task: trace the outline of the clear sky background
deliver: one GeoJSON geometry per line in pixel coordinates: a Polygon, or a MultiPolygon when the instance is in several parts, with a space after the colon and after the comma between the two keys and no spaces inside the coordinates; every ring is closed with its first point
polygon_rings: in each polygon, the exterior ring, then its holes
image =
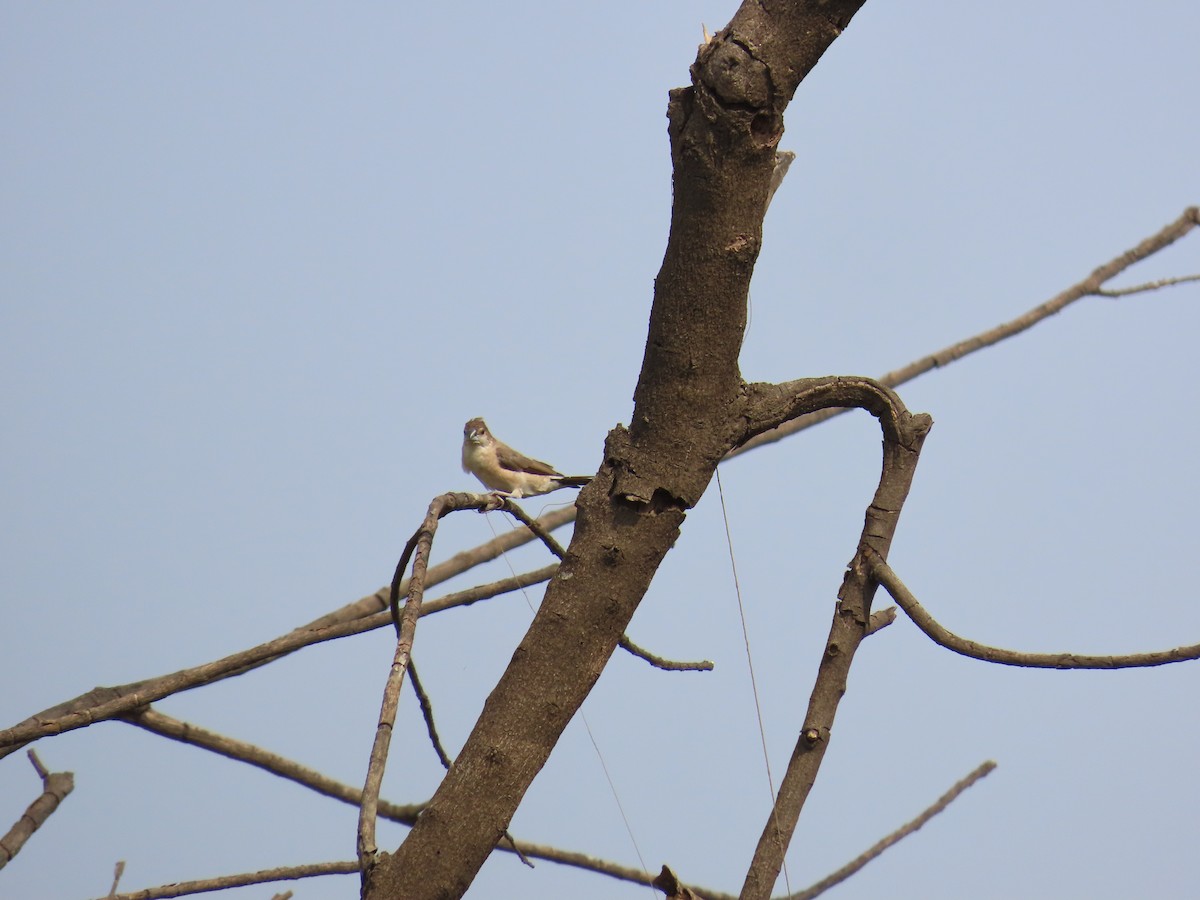
{"type": "MultiPolygon", "coordinates": [[[[2,368],[0,726],[83,692],[196,665],[273,637],[380,587],[435,493],[477,488],[458,466],[462,422],[483,415],[500,438],[573,474],[596,470],[607,430],[628,419],[671,205],[666,91],[684,84],[702,32],[729,21],[735,2],[645,4],[5,3],[0,7],[2,368]]],[[[741,369],[749,380],[883,372],[1026,311],[1200,202],[1200,15],[1194,3],[889,3],[872,0],[802,86],[788,111],[783,146],[799,156],[768,214],[741,369]]],[[[1195,541],[1199,287],[1119,299],[1087,299],[1027,334],[902,388],[908,407],[935,417],[891,562],[943,624],[977,640],[1022,649],[1114,654],[1200,642],[1195,541]]],[[[1196,890],[1200,663],[1120,673],[1023,671],[966,660],[934,646],[903,618],[864,645],[787,864],[793,889],[819,879],[919,812],[985,758],[1000,767],[946,812],[829,896],[1183,898],[1196,890]]],[[[665,674],[618,653],[584,707],[648,869],[667,863],[687,882],[737,892],[769,804],[716,485],[692,513],[629,630],[634,640],[667,657],[715,660],[712,674],[665,674]]],[[[77,789],[0,877],[0,898],[86,898],[106,894],[116,860],[127,860],[123,888],[353,856],[356,811],[259,771],[115,722],[39,742],[46,766],[75,772],[77,789]]],[[[879,429],[857,413],[721,468],[774,772],[781,775],[802,717],[838,588],[878,475],[879,429]]],[[[167,700],[159,708],[361,785],[393,643],[385,631],[307,650],[265,670],[167,700]]],[[[423,620],[415,649],[448,745],[459,747],[532,615],[519,594],[423,620]]],[[[584,729],[574,721],[511,826],[514,835],[637,865],[638,858],[584,729]]],[[[649,897],[649,890],[543,862],[533,871],[498,855],[476,880],[477,897],[649,897]]],[[[384,793],[397,802],[426,799],[441,774],[407,692],[384,793]]],[[[41,789],[22,753],[0,761],[0,828],[7,828],[41,789]]],[[[1123,276],[1123,284],[1200,271],[1200,233],[1123,276]]],[[[505,520],[463,513],[443,523],[434,559],[488,540],[505,520]]],[[[291,884],[300,900],[357,896],[353,877],[291,884]]],[[[509,556],[518,572],[549,561],[530,546],[509,556]]],[[[404,829],[383,824],[380,845],[397,846],[404,829]]],[[[501,560],[469,582],[508,575],[501,560]]],[[[226,895],[266,898],[266,885],[226,895]]]]}

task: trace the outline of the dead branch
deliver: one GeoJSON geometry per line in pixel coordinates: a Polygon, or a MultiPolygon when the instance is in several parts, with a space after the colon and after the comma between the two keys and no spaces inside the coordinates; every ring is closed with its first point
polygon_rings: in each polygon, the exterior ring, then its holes
{"type": "Polygon", "coordinates": [[[410,656],[409,664],[410,683],[417,697],[422,716],[425,722],[430,740],[436,754],[444,769],[449,769],[451,760],[442,743],[436,727],[431,701],[422,683],[414,660],[410,656]]]}
{"type": "MultiPolygon", "coordinates": [[[[1009,322],[969,337],[881,376],[877,380],[888,387],[895,388],[932,370],[944,367],[965,357],[1021,333],[1087,296],[1118,296],[1102,292],[1101,286],[1130,267],[1169,246],[1186,235],[1200,223],[1200,206],[1186,208],[1178,218],[1125,252],[1095,269],[1089,276],[1009,322]]],[[[736,457],[766,444],[772,443],[844,413],[846,409],[826,409],[791,421],[747,441],[728,455],[727,459],[736,457]]],[[[1166,279],[1163,283],[1181,283],[1192,280],[1195,275],[1176,279],[1166,279]]]]}
{"type": "Polygon", "coordinates": [[[440,519],[452,512],[465,509],[483,510],[500,508],[507,500],[494,495],[447,493],[434,498],[421,525],[409,540],[401,555],[390,587],[389,607],[397,635],[396,651],[385,685],[378,724],[369,759],[358,824],[357,853],[364,881],[376,855],[375,828],[378,804],[400,693],[415,637],[416,624],[421,612],[430,553],[440,519]],[[403,612],[399,606],[400,586],[411,557],[412,573],[408,580],[408,590],[403,612]]]}
{"type": "MultiPolygon", "coordinates": [[[[383,627],[392,621],[386,607],[383,612],[332,625],[294,630],[278,638],[212,662],[155,678],[115,687],[100,687],[43,711],[0,733],[0,759],[31,740],[76,729],[121,716],[170,695],[251,671],[261,665],[305,647],[383,627]]],[[[451,594],[426,604],[422,614],[430,614],[458,606],[463,606],[548,580],[558,568],[556,564],[530,572],[451,594]]]]}
{"type": "MultiPolygon", "coordinates": [[[[255,766],[331,798],[357,807],[361,805],[362,791],[258,746],[214,732],[196,725],[173,718],[150,708],[145,708],[123,719],[149,732],[255,766]]],[[[585,854],[521,840],[512,840],[512,847],[502,843],[495,849],[514,854],[521,858],[532,857],[640,884],[649,884],[649,879],[641,869],[622,865],[585,854]]],[[[380,799],[378,806],[378,815],[395,823],[411,825],[425,804],[397,804],[380,799]]],[[[358,871],[357,865],[350,863],[346,873],[358,871]]],[[[288,871],[282,868],[267,871],[288,871]]]]}
{"type": "Polygon", "coordinates": [[[350,874],[357,871],[357,863],[353,861],[338,861],[277,868],[200,880],[177,883],[128,893],[110,894],[99,900],[161,900],[194,894],[285,880],[294,880],[327,875],[350,874]]]}
{"type": "Polygon", "coordinates": [[[956,653],[986,662],[1019,667],[1063,669],[1113,669],[1157,666],[1200,658],[1200,644],[1153,652],[1118,655],[1082,655],[1069,652],[1053,653],[1038,653],[1015,651],[983,645],[956,635],[938,623],[921,605],[888,564],[880,558],[872,557],[868,560],[873,575],[924,634],[936,643],[956,653]]]}
{"type": "Polygon", "coordinates": [[[33,801],[18,820],[0,840],[0,869],[4,868],[17,854],[29,839],[48,819],[74,787],[74,777],[72,772],[51,773],[44,767],[34,751],[30,750],[27,756],[42,782],[43,790],[40,796],[33,801]]]}
{"type": "Polygon", "coordinates": [[[618,639],[618,645],[629,653],[642,659],[657,668],[670,671],[711,671],[714,667],[713,662],[706,660],[695,662],[688,662],[672,661],[656,655],[636,644],[624,634],[618,639]]]}
{"type": "Polygon", "coordinates": [[[884,628],[892,624],[895,620],[897,612],[895,605],[884,609],[872,612],[866,634],[868,636],[872,635],[884,628]]]}
{"type": "Polygon", "coordinates": [[[996,768],[995,761],[986,761],[954,785],[932,805],[918,816],[878,842],[846,865],[803,891],[788,896],[785,900],[811,900],[856,873],[896,843],[918,830],[932,818],[943,811],[961,794],[996,768]]]}
{"type": "Polygon", "coordinates": [[[1154,291],[1162,288],[1195,281],[1200,281],[1200,273],[1192,275],[1164,278],[1141,284],[1123,288],[1107,289],[1101,289],[1094,292],[1099,296],[1113,298],[1154,291]]]}
{"type": "Polygon", "coordinates": [[[891,390],[868,379],[848,378],[806,379],[779,386],[752,386],[757,401],[747,418],[747,437],[754,437],[756,428],[774,427],[774,419],[818,409],[821,403],[862,406],[878,418],[884,435],[882,471],[877,489],[868,510],[856,553],[847,567],[830,631],[801,731],[745,878],[740,896],[744,900],[768,900],[804,804],[816,778],[828,743],[837,708],[846,691],[849,670],[855,654],[870,627],[871,605],[877,584],[870,572],[868,558],[872,555],[885,559],[913,479],[921,447],[933,421],[928,415],[911,415],[891,390]]]}
{"type": "MultiPolygon", "coordinates": [[[[297,762],[250,743],[226,736],[164,714],[149,706],[122,717],[124,721],[160,736],[212,752],[238,762],[243,762],[298,784],[324,796],[357,806],[361,803],[361,790],[337,781],[297,762]]],[[[390,820],[406,824],[413,822],[424,804],[396,804],[381,800],[379,804],[379,814],[390,820]]]]}
{"type": "Polygon", "coordinates": [[[550,551],[556,557],[561,560],[565,554],[564,549],[537,520],[532,518],[518,505],[510,498],[505,498],[501,508],[522,522],[550,551]]]}

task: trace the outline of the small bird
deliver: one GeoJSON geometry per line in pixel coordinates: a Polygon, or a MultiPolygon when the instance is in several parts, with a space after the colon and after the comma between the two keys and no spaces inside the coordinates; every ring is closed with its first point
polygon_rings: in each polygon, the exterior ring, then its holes
{"type": "Polygon", "coordinates": [[[482,418],[473,418],[465,424],[462,452],[462,470],[471,473],[488,488],[499,494],[519,498],[543,494],[565,487],[580,488],[591,480],[591,476],[564,476],[548,464],[525,456],[495,438],[482,418]]]}

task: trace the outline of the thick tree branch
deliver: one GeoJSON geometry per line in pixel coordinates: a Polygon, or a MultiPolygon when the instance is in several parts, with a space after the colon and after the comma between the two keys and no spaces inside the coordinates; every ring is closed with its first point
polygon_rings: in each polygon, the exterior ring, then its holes
{"type": "Polygon", "coordinates": [[[1200,658],[1200,644],[1174,648],[1169,650],[1119,655],[1082,655],[1068,652],[1058,653],[1039,653],[1015,651],[983,645],[956,635],[938,623],[921,605],[888,564],[877,556],[870,556],[868,561],[872,574],[919,628],[934,642],[961,655],[987,662],[1018,667],[1068,669],[1113,669],[1157,666],[1200,658]]]}
{"type": "Polygon", "coordinates": [[[807,3],[747,0],[727,29],[699,51],[690,88],[672,92],[668,112],[674,180],[671,232],[658,279],[630,427],[610,432],[601,469],[579,496],[576,529],[569,549],[531,625],[448,774],[398,852],[379,861],[363,888],[366,897],[449,898],[462,896],[502,834],[527,789],[606,664],[662,560],[675,541],[685,513],[702,496],[718,464],[743,432],[741,416],[746,400],[738,364],[746,318],[746,304],[785,107],[800,80],[812,68],[861,4],[854,2],[807,3]]]}

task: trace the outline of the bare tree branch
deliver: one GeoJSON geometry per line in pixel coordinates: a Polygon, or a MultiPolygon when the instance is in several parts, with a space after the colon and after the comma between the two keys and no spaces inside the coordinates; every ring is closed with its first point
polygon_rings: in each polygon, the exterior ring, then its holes
{"type": "Polygon", "coordinates": [[[1100,289],[1095,292],[1098,296],[1111,297],[1120,297],[1157,290],[1162,288],[1195,281],[1200,281],[1200,273],[1192,275],[1164,278],[1134,286],[1112,289],[1100,289]]]}
{"type": "Polygon", "coordinates": [[[1157,666],[1200,658],[1200,643],[1168,650],[1120,655],[1082,655],[1069,652],[1055,653],[1036,653],[1015,651],[984,645],[959,637],[942,626],[925,610],[888,564],[876,556],[871,556],[868,560],[872,574],[919,628],[934,642],[961,655],[991,663],[1020,667],[1064,669],[1112,669],[1157,666]]]}
{"type": "Polygon", "coordinates": [[[986,761],[958,782],[932,805],[911,821],[884,838],[843,867],[805,890],[788,896],[785,900],[811,900],[853,875],[896,843],[918,830],[932,818],[943,811],[961,794],[996,768],[996,762],[986,761]]]}
{"type": "Polygon", "coordinates": [[[409,540],[401,555],[390,587],[389,607],[397,634],[397,643],[393,661],[386,681],[376,733],[369,759],[358,824],[357,853],[364,881],[376,854],[375,830],[378,802],[403,681],[410,659],[417,621],[420,616],[430,553],[440,519],[449,513],[465,509],[497,509],[509,501],[492,494],[445,493],[434,498],[421,525],[409,540]],[[402,612],[399,607],[400,586],[411,556],[413,572],[408,580],[407,598],[402,612]]]}
{"type": "MultiPolygon", "coordinates": [[[[1130,267],[1169,246],[1189,233],[1200,221],[1200,208],[1194,206],[1186,209],[1178,218],[1125,252],[1096,269],[1086,278],[1009,322],[967,338],[879,377],[878,382],[894,388],[934,369],[944,367],[965,357],[1027,330],[1084,297],[1102,295],[1101,286],[1130,267]]],[[[843,413],[846,409],[827,409],[792,421],[747,441],[727,456],[732,459],[756,448],[779,440],[843,413]]],[[[1191,280],[1191,275],[1178,281],[1191,280]]]]}
{"type": "Polygon", "coordinates": [[[350,874],[358,870],[357,862],[351,861],[338,861],[276,868],[259,871],[177,883],[128,893],[111,894],[99,900],[161,900],[188,895],[285,880],[292,880],[327,875],[350,874]]]}
{"type": "MultiPolygon", "coordinates": [[[[622,635],[618,642],[619,646],[631,654],[644,660],[657,668],[668,671],[710,671],[714,667],[711,661],[703,660],[698,662],[672,661],[656,655],[634,643],[628,636],[622,635]]],[[[502,509],[510,513],[528,527],[547,547],[553,554],[561,560],[566,552],[561,546],[537,521],[532,519],[510,498],[505,498],[502,509]]]]}
{"type": "Polygon", "coordinates": [[[775,388],[755,386],[760,402],[746,418],[748,434],[782,415],[807,412],[815,401],[843,404],[850,398],[877,416],[884,434],[882,471],[876,492],[868,509],[856,553],[846,569],[830,631],[801,731],[745,878],[740,896],[744,900],[767,900],[776,881],[804,803],[816,779],[830,736],[837,708],[846,691],[849,670],[858,647],[868,633],[876,584],[869,567],[869,558],[887,556],[915,471],[921,447],[933,421],[928,415],[910,415],[892,391],[866,379],[829,379],[805,379],[775,388]]]}
{"type": "Polygon", "coordinates": [[[644,660],[654,667],[669,671],[711,671],[714,667],[713,662],[706,660],[695,662],[684,662],[668,660],[640,647],[624,634],[618,639],[618,646],[635,656],[644,660]]]}
{"type": "MultiPolygon", "coordinates": [[[[152,733],[255,766],[331,798],[357,807],[361,805],[362,791],[258,746],[170,717],[149,707],[122,718],[128,722],[152,733]]],[[[642,869],[623,865],[582,853],[521,840],[512,840],[512,847],[502,844],[495,849],[514,854],[523,859],[527,856],[578,868],[630,882],[648,884],[650,880],[642,869]]],[[[411,825],[425,804],[398,804],[380,800],[377,808],[380,816],[396,823],[411,825]]],[[[347,873],[358,871],[357,864],[349,863],[347,873]]],[[[271,869],[270,872],[287,872],[287,869],[271,869]]]]}
{"type": "MultiPolygon", "coordinates": [[[[215,753],[232,760],[243,762],[300,785],[322,795],[356,806],[360,805],[362,792],[292,760],[253,744],[233,738],[175,718],[147,707],[122,717],[124,721],[157,735],[215,753]]],[[[379,814],[390,820],[411,825],[424,804],[396,804],[381,800],[379,804],[379,814]]]]}
{"type": "Polygon", "coordinates": [[[425,722],[430,741],[444,769],[449,769],[451,760],[442,743],[436,727],[431,701],[422,683],[414,659],[409,658],[409,672],[411,685],[417,697],[422,716],[425,722]]]}
{"type": "MultiPolygon", "coordinates": [[[[0,759],[30,740],[75,729],[121,716],[164,697],[250,671],[267,662],[308,646],[384,627],[392,621],[384,600],[384,612],[332,625],[295,630],[273,640],[209,663],[155,678],[117,687],[101,687],[43,711],[0,733],[0,759]]],[[[454,593],[430,602],[422,609],[425,615],[458,606],[462,606],[548,580],[558,568],[555,564],[532,572],[454,593]]]]}
{"type": "Polygon", "coordinates": [[[74,787],[74,777],[72,772],[51,773],[44,767],[34,751],[30,750],[27,756],[42,782],[43,793],[29,805],[23,814],[4,836],[0,838],[0,870],[17,855],[28,840],[48,819],[74,787]]]}
{"type": "MultiPolygon", "coordinates": [[[[536,538],[533,533],[523,530],[512,530],[501,534],[475,547],[455,554],[443,562],[429,567],[426,578],[426,587],[433,587],[484,563],[494,560],[509,550],[522,546],[536,538]]],[[[307,630],[358,618],[388,609],[390,584],[382,587],[376,592],[344,606],[296,630],[307,630]]],[[[553,531],[575,520],[576,512],[574,506],[549,511],[537,520],[546,531],[553,531]]],[[[407,592],[407,584],[402,582],[400,588],[402,593],[407,592]]]]}
{"type": "Polygon", "coordinates": [[[532,518],[518,505],[510,498],[504,498],[504,502],[501,508],[512,515],[524,524],[550,551],[556,557],[561,560],[565,554],[565,550],[538,521],[532,518]]]}

